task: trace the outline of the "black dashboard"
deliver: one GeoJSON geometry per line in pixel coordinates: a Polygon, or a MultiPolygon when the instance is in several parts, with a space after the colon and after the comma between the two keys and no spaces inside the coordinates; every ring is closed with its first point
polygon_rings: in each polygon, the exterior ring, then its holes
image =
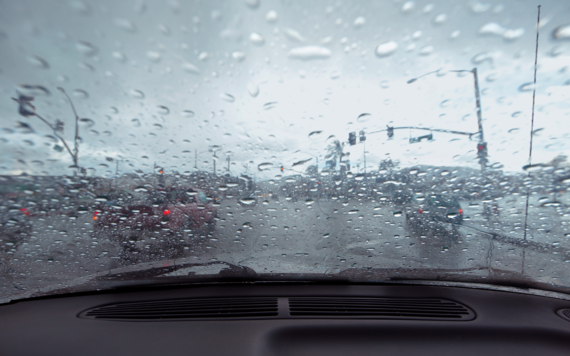
{"type": "Polygon", "coordinates": [[[313,355],[481,355],[486,353],[506,355],[570,355],[570,318],[570,312],[564,314],[564,308],[570,308],[570,301],[547,297],[501,291],[450,287],[406,285],[360,285],[240,284],[192,286],[166,289],[114,292],[41,298],[17,302],[0,306],[0,355],[313,355]]]}

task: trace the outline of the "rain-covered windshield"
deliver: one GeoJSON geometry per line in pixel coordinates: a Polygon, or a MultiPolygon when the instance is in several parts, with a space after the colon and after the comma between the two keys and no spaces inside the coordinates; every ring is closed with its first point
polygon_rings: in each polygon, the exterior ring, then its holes
{"type": "Polygon", "coordinates": [[[116,283],[128,283],[134,272],[162,266],[189,266],[175,275],[190,282],[226,270],[239,280],[239,270],[262,280],[326,278],[378,282],[399,279],[442,280],[540,286],[554,291],[570,289],[570,199],[569,125],[570,89],[570,6],[566,1],[543,0],[538,23],[538,1],[492,0],[433,1],[263,0],[203,1],[19,0],[0,3],[0,300],[44,294],[110,275],[116,283]],[[534,68],[539,27],[536,75],[534,68]]]}

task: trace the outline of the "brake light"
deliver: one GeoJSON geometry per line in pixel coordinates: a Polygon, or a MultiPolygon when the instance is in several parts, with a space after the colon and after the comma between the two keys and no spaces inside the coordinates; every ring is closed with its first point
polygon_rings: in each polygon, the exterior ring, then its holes
{"type": "Polygon", "coordinates": [[[29,210],[26,208],[22,208],[19,210],[27,216],[31,215],[30,214],[29,210]]]}
{"type": "Polygon", "coordinates": [[[459,209],[459,214],[462,215],[463,215],[463,210],[461,209],[459,209]]]}
{"type": "Polygon", "coordinates": [[[98,219],[97,214],[98,216],[98,211],[95,211],[93,215],[93,220],[97,220],[98,219]]]}
{"type": "Polygon", "coordinates": [[[170,215],[171,211],[170,213],[170,210],[164,210],[164,215],[170,215]]]}
{"type": "Polygon", "coordinates": [[[418,211],[419,213],[423,213],[424,212],[423,209],[419,208],[418,211]]]}

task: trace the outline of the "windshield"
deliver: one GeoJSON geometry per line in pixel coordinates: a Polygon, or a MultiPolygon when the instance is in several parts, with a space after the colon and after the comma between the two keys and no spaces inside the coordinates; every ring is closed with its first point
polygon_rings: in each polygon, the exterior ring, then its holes
{"type": "Polygon", "coordinates": [[[538,1],[294,1],[246,0],[224,1],[0,0],[0,225],[0,299],[7,300],[50,293],[108,275],[118,284],[131,282],[135,272],[158,266],[191,266],[173,274],[189,282],[230,270],[239,281],[240,271],[264,281],[274,278],[305,280],[321,279],[378,282],[406,279],[438,280],[534,286],[568,292],[570,252],[570,165],[568,158],[570,131],[570,8],[565,1],[543,0],[538,27],[538,1]],[[535,84],[535,50],[538,42],[535,84]]]}

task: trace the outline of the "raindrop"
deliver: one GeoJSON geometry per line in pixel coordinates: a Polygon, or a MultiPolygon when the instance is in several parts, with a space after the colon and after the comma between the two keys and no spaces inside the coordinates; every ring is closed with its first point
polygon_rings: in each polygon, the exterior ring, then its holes
{"type": "Polygon", "coordinates": [[[186,62],[182,64],[181,67],[184,71],[189,72],[187,73],[199,74],[200,72],[199,68],[192,64],[188,62],[186,62]]]}
{"type": "Polygon", "coordinates": [[[278,19],[278,15],[275,11],[271,10],[273,11],[269,11],[266,15],[266,20],[271,23],[276,22],[278,19]]]}
{"type": "Polygon", "coordinates": [[[231,103],[235,101],[235,97],[233,95],[226,93],[220,93],[220,98],[226,101],[231,103]]]}
{"type": "Polygon", "coordinates": [[[127,58],[125,54],[124,53],[115,51],[115,52],[112,53],[112,56],[117,60],[122,63],[126,62],[127,58]]]}
{"type": "Polygon", "coordinates": [[[555,29],[552,34],[553,38],[557,40],[569,40],[570,38],[570,24],[566,24],[555,29]]]}
{"type": "Polygon", "coordinates": [[[266,162],[264,163],[262,163],[258,165],[258,169],[261,171],[270,169],[273,165],[272,163],[266,162]]]}
{"type": "Polygon", "coordinates": [[[161,32],[165,35],[167,35],[167,36],[171,34],[171,31],[169,27],[163,24],[160,24],[158,27],[161,32]]]}
{"type": "Polygon", "coordinates": [[[206,61],[209,57],[208,53],[207,52],[203,52],[199,54],[197,58],[198,58],[198,60],[202,61],[206,61]]]}
{"type": "Polygon", "coordinates": [[[189,110],[185,110],[181,113],[187,118],[191,118],[194,117],[195,113],[193,111],[189,110]]]}
{"type": "Polygon", "coordinates": [[[258,33],[254,32],[250,34],[249,39],[251,43],[258,46],[262,46],[265,42],[265,40],[263,36],[258,33]]]}
{"type": "Polygon", "coordinates": [[[89,93],[88,95],[87,91],[80,89],[75,89],[72,91],[72,95],[77,98],[85,99],[89,98],[89,93]]]}
{"type": "Polygon", "coordinates": [[[314,200],[310,198],[306,200],[305,199],[305,204],[308,205],[312,205],[314,202],[314,200]]]}
{"type": "Polygon", "coordinates": [[[517,29],[509,29],[504,32],[503,37],[506,40],[510,40],[512,41],[517,39],[523,36],[525,32],[524,28],[519,28],[517,29]]]}
{"type": "Polygon", "coordinates": [[[522,84],[518,89],[519,91],[524,92],[528,92],[533,91],[534,87],[534,84],[532,83],[524,83],[526,84],[522,84]]]}
{"type": "Polygon", "coordinates": [[[76,49],[81,53],[87,56],[91,56],[97,53],[98,49],[93,45],[90,43],[86,41],[77,41],[75,45],[76,49]]]}
{"type": "Polygon", "coordinates": [[[378,57],[383,58],[381,57],[386,57],[391,55],[397,50],[398,46],[397,42],[393,41],[387,41],[377,46],[375,52],[378,57]]]}
{"type": "Polygon", "coordinates": [[[363,26],[366,22],[366,19],[364,17],[360,16],[354,20],[353,25],[355,28],[359,28],[363,26]]]}
{"type": "Polygon", "coordinates": [[[380,82],[380,87],[385,89],[389,88],[390,84],[390,82],[386,80],[384,80],[380,82]]]}
{"type": "Polygon", "coordinates": [[[475,64],[481,64],[488,61],[492,63],[493,61],[493,57],[491,53],[489,52],[483,52],[476,55],[472,58],[472,62],[475,64]]]}
{"type": "Polygon", "coordinates": [[[259,86],[255,83],[252,82],[247,84],[247,90],[251,97],[257,97],[259,93],[259,86]]]}
{"type": "Polygon", "coordinates": [[[79,121],[80,123],[85,125],[88,128],[90,128],[95,125],[95,124],[94,120],[87,118],[80,118],[79,121]]]}
{"type": "Polygon", "coordinates": [[[253,9],[257,9],[260,5],[260,0],[245,0],[246,5],[250,8],[253,9]]]}
{"type": "Polygon", "coordinates": [[[420,49],[419,54],[422,55],[426,56],[432,54],[434,50],[434,47],[430,45],[426,46],[425,46],[420,49]]]}
{"type": "Polygon", "coordinates": [[[245,58],[245,53],[241,51],[233,51],[231,55],[233,59],[240,62],[244,60],[245,58]]]}
{"type": "Polygon", "coordinates": [[[251,205],[255,204],[256,201],[255,198],[243,198],[245,199],[240,199],[239,202],[245,205],[251,205]]]}
{"type": "Polygon", "coordinates": [[[159,105],[161,106],[157,106],[158,108],[158,113],[161,115],[168,115],[170,112],[169,108],[165,106],[159,105]]]}
{"type": "Polygon", "coordinates": [[[303,47],[299,47],[291,49],[288,54],[289,58],[303,60],[313,60],[324,59],[329,58],[332,54],[331,50],[327,48],[318,46],[305,46],[303,47]]]}
{"type": "Polygon", "coordinates": [[[401,211],[397,211],[393,213],[393,216],[396,217],[401,217],[403,215],[401,211]]]}
{"type": "Polygon", "coordinates": [[[312,139],[316,139],[320,138],[320,136],[322,132],[323,131],[314,131],[310,133],[309,133],[308,137],[312,139]]]}
{"type": "Polygon", "coordinates": [[[433,21],[435,24],[440,25],[446,22],[447,18],[448,18],[447,14],[443,13],[440,14],[436,16],[435,17],[433,21]]]}
{"type": "Polygon", "coordinates": [[[511,116],[514,118],[519,117],[522,113],[519,111],[515,111],[517,112],[514,112],[511,116]]]}
{"type": "Polygon", "coordinates": [[[50,68],[50,66],[48,62],[44,59],[38,56],[37,56],[32,55],[27,57],[29,62],[33,65],[39,68],[48,69],[50,68]]]}
{"type": "Polygon", "coordinates": [[[496,35],[500,36],[504,34],[506,30],[506,29],[499,24],[495,22],[490,22],[481,26],[476,32],[480,35],[496,35]]]}
{"type": "Polygon", "coordinates": [[[350,210],[346,213],[351,214],[356,214],[360,211],[357,209],[352,209],[354,210],[350,210]]]}
{"type": "Polygon", "coordinates": [[[160,53],[156,51],[147,51],[146,55],[148,59],[155,63],[161,62],[160,61],[162,57],[160,53]]]}
{"type": "Polygon", "coordinates": [[[357,181],[361,181],[366,177],[362,174],[358,174],[353,178],[357,181]]]}
{"type": "Polygon", "coordinates": [[[158,129],[162,129],[164,127],[160,124],[154,123],[156,124],[153,124],[154,127],[158,129]]]}
{"type": "Polygon", "coordinates": [[[145,98],[145,94],[142,91],[133,89],[131,91],[130,89],[130,94],[133,98],[138,99],[143,99],[145,98]]]}
{"type": "Polygon", "coordinates": [[[34,97],[43,95],[47,96],[51,95],[50,91],[46,88],[40,85],[33,85],[23,84],[18,87],[18,91],[25,95],[34,97]]]}
{"type": "Polygon", "coordinates": [[[130,33],[136,32],[136,26],[130,21],[126,19],[118,18],[114,20],[114,24],[118,27],[128,32],[132,32],[130,33]]]}
{"type": "Polygon", "coordinates": [[[471,10],[475,13],[482,13],[486,11],[490,8],[491,4],[486,3],[482,3],[478,1],[471,3],[471,7],[470,5],[471,10]]]}
{"type": "Polygon", "coordinates": [[[323,238],[325,238],[325,239],[330,237],[330,233],[325,233],[324,235],[323,233],[323,238]]]}
{"type": "Polygon", "coordinates": [[[134,191],[135,192],[148,192],[148,189],[146,187],[142,186],[139,186],[135,188],[134,191]]]}
{"type": "Polygon", "coordinates": [[[415,5],[414,1],[406,1],[402,6],[401,11],[404,12],[409,12],[413,10],[415,6],[415,5]]]}
{"type": "Polygon", "coordinates": [[[272,109],[277,106],[277,102],[268,102],[263,105],[263,108],[264,110],[268,110],[272,109]]]}

